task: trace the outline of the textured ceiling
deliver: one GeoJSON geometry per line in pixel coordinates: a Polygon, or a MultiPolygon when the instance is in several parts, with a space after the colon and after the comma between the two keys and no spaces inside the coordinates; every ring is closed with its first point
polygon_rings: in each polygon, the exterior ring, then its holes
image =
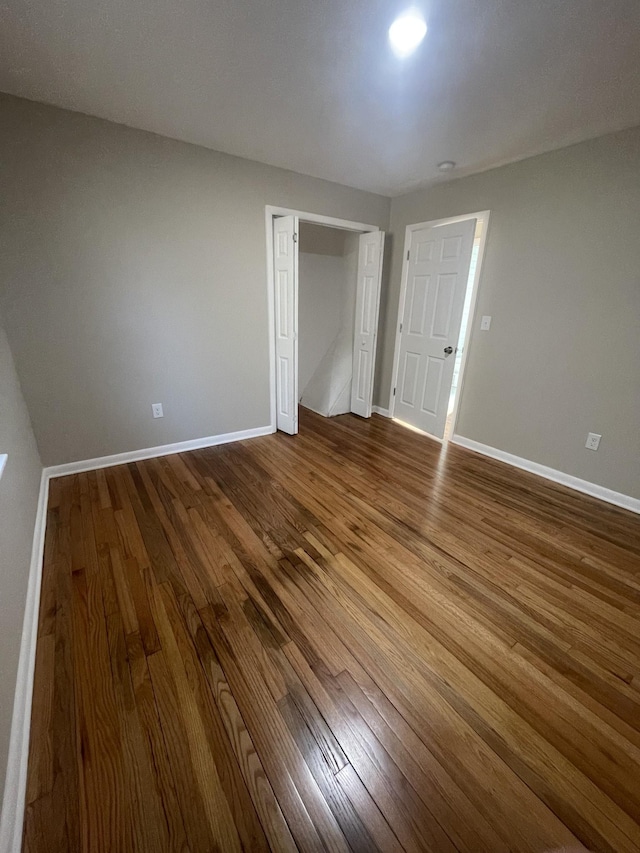
{"type": "Polygon", "coordinates": [[[381,0],[74,0],[5,0],[0,8],[0,90],[75,110],[337,182],[392,195],[441,179],[435,165],[446,158],[459,163],[454,175],[467,174],[640,123],[640,0],[427,0],[415,4],[424,10],[430,30],[415,55],[399,61],[388,48],[387,30],[395,15],[411,4],[381,0]]]}

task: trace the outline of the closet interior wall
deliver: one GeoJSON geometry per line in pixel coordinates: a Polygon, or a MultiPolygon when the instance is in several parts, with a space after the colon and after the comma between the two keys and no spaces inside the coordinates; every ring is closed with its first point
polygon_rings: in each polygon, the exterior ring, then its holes
{"type": "Polygon", "coordinates": [[[299,295],[298,360],[300,401],[302,405],[327,417],[350,411],[353,351],[354,317],[359,237],[357,233],[301,222],[299,232],[299,295]]]}

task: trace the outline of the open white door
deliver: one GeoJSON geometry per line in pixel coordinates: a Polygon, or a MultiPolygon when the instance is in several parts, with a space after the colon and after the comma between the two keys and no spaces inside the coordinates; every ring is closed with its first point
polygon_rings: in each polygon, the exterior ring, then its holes
{"type": "Polygon", "coordinates": [[[353,372],[351,402],[351,412],[366,418],[371,416],[373,385],[375,362],[384,241],[385,234],[381,231],[363,233],[359,239],[353,359],[353,372]]]}
{"type": "Polygon", "coordinates": [[[285,216],[274,219],[274,245],[273,249],[274,263],[275,299],[276,382],[276,428],[291,435],[298,433],[298,344],[297,337],[298,315],[297,306],[298,284],[298,246],[297,242],[298,224],[298,216],[285,216]]]}
{"type": "Polygon", "coordinates": [[[445,225],[423,228],[412,232],[406,271],[404,299],[401,309],[400,343],[397,367],[397,380],[394,392],[393,416],[439,438],[443,437],[469,271],[476,225],[475,218],[445,225]]]}

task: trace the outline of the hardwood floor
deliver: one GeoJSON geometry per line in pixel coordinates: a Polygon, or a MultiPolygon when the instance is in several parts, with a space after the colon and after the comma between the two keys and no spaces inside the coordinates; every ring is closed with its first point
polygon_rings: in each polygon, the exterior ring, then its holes
{"type": "Polygon", "coordinates": [[[594,851],[640,851],[640,518],[452,445],[442,453],[440,445],[375,415],[369,423],[350,415],[328,420],[303,411],[299,437],[279,435],[54,480],[51,485],[39,631],[25,826],[26,851],[321,851],[540,851],[581,842],[594,851]]]}

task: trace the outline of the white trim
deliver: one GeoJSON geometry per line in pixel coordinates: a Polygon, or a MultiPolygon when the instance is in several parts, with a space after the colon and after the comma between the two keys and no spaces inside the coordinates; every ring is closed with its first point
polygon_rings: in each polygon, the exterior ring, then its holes
{"type": "Polygon", "coordinates": [[[2,810],[0,817],[0,853],[17,853],[21,850],[25,805],[32,703],[45,537],[49,482],[53,478],[127,463],[249,439],[274,433],[274,429],[270,426],[260,427],[82,461],[44,468],[42,473],[35,524],[15,693],[2,810]]]}
{"type": "Polygon", "coordinates": [[[265,206],[267,225],[271,217],[292,215],[298,217],[300,221],[328,226],[337,229],[354,231],[359,232],[375,232],[381,230],[379,226],[318,214],[287,208],[269,205],[265,206]]]}
{"type": "Polygon", "coordinates": [[[400,326],[404,312],[409,264],[407,257],[413,231],[427,227],[437,227],[471,219],[482,220],[483,226],[479,244],[478,255],[473,283],[468,319],[458,380],[458,386],[452,416],[451,435],[455,432],[463,389],[466,366],[468,361],[472,334],[475,323],[475,314],[490,219],[490,210],[486,210],[459,216],[413,224],[406,227],[401,280],[401,288],[399,300],[391,386],[390,390],[389,407],[390,416],[394,417],[395,401],[393,391],[397,384],[401,335],[400,326]]]}
{"type": "Polygon", "coordinates": [[[274,432],[277,428],[277,414],[276,361],[275,312],[274,253],[273,255],[274,239],[273,219],[275,208],[266,205],[265,213],[266,258],[267,266],[267,299],[268,315],[269,379],[270,423],[274,432]]]}
{"type": "Polygon", "coordinates": [[[328,414],[325,413],[316,408],[314,408],[307,403],[301,404],[300,402],[299,406],[317,414],[325,418],[325,419],[329,419],[336,416],[330,413],[328,414]]]}
{"type": "Polygon", "coordinates": [[[449,440],[451,436],[455,434],[460,408],[460,403],[463,391],[467,364],[471,345],[472,333],[476,323],[475,315],[483,264],[490,219],[490,211],[484,211],[475,215],[476,219],[482,219],[483,225],[480,239],[469,308],[468,320],[463,343],[463,349],[459,372],[457,389],[454,400],[454,405],[449,435],[445,437],[445,442],[449,440]]]}
{"type": "Polygon", "coordinates": [[[234,442],[271,434],[276,430],[270,425],[261,427],[211,436],[170,444],[121,453],[87,460],[83,460],[49,467],[44,470],[49,478],[70,475],[133,462],[234,442]]]}
{"type": "Polygon", "coordinates": [[[21,850],[26,791],[33,688],[45,535],[49,479],[44,469],[41,478],[34,532],[15,693],[0,827],[0,853],[17,853],[21,850]]]}
{"type": "Polygon", "coordinates": [[[379,406],[373,405],[372,408],[372,412],[384,417],[391,418],[390,413],[388,408],[384,408],[379,406]]]}
{"type": "Polygon", "coordinates": [[[265,230],[267,274],[268,339],[269,343],[269,376],[270,398],[270,423],[272,427],[272,432],[276,432],[276,404],[275,307],[275,286],[273,270],[273,217],[293,215],[301,221],[323,225],[338,229],[364,233],[375,232],[381,230],[379,226],[342,219],[324,215],[271,205],[265,205],[265,230]]]}
{"type": "MultiPolygon", "coordinates": [[[[42,472],[35,523],[15,694],[3,800],[0,821],[0,853],[18,853],[21,849],[25,804],[35,663],[49,484],[50,478],[76,473],[257,437],[273,433],[274,429],[270,426],[257,428],[93,459],[45,468],[42,472]]],[[[633,512],[640,514],[640,500],[572,476],[459,435],[453,434],[451,442],[467,449],[501,461],[633,512]]],[[[372,406],[375,413],[388,417],[389,411],[379,406],[372,406]]]]}
{"type": "Polygon", "coordinates": [[[8,458],[8,454],[0,454],[0,478],[1,478],[8,458]]]}
{"type": "Polygon", "coordinates": [[[506,463],[567,487],[631,511],[640,514],[640,499],[629,496],[551,468],[459,435],[455,434],[451,437],[451,442],[467,449],[506,463]]]}

